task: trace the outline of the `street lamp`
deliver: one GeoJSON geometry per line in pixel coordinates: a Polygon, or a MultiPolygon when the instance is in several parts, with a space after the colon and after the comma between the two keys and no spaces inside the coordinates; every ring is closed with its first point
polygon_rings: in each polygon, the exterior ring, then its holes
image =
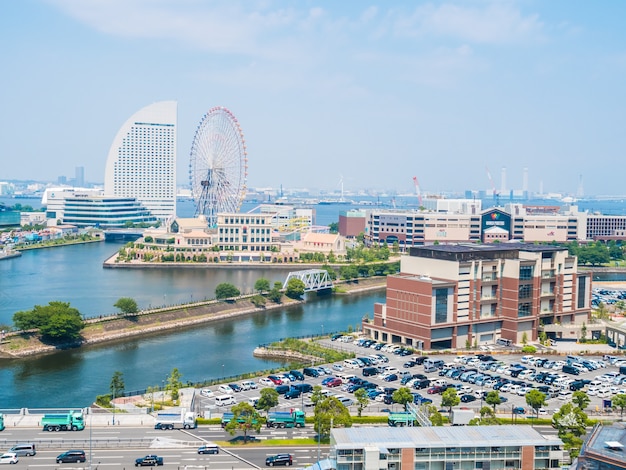
{"type": "Polygon", "coordinates": [[[225,378],[225,374],[224,369],[225,365],[223,363],[222,366],[222,377],[225,378]]]}
{"type": "Polygon", "coordinates": [[[165,408],[164,407],[164,393],[165,391],[164,380],[162,380],[162,391],[161,389],[162,395],[162,407],[161,409],[165,408]]]}
{"type": "Polygon", "coordinates": [[[322,323],[321,326],[322,336],[324,336],[324,326],[322,323]]]}

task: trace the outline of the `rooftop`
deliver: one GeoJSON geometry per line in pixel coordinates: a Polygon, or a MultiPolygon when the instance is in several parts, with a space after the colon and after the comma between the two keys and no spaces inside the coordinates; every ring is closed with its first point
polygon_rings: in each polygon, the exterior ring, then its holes
{"type": "Polygon", "coordinates": [[[552,253],[567,250],[567,248],[554,245],[544,245],[528,243],[520,243],[514,242],[512,243],[476,244],[464,243],[460,244],[434,245],[411,247],[409,251],[410,256],[461,261],[469,261],[477,259],[494,259],[498,258],[513,259],[519,258],[519,252],[552,253]]]}
{"type": "Polygon", "coordinates": [[[501,425],[503,426],[440,427],[366,427],[338,428],[332,430],[332,437],[337,449],[360,448],[370,446],[377,446],[385,448],[418,448],[465,447],[522,446],[554,445],[562,446],[562,442],[557,438],[545,437],[531,427],[525,426],[501,425]]]}

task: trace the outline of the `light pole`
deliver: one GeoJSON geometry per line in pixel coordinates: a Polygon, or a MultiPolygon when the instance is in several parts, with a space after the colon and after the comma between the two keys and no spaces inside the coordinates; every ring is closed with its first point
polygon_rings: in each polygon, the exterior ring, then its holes
{"type": "Polygon", "coordinates": [[[324,335],[324,326],[325,325],[321,324],[322,338],[324,335]]]}
{"type": "Polygon", "coordinates": [[[222,378],[225,378],[225,374],[224,369],[225,365],[223,363],[222,366],[222,378]]]}
{"type": "Polygon", "coordinates": [[[90,417],[89,430],[89,469],[91,470],[92,468],[92,415],[93,415],[91,407],[89,409],[88,407],[90,417]]]}
{"type": "Polygon", "coordinates": [[[162,411],[164,407],[164,397],[165,389],[164,380],[162,380],[162,391],[161,389],[162,395],[162,409],[161,407],[162,411]]]}

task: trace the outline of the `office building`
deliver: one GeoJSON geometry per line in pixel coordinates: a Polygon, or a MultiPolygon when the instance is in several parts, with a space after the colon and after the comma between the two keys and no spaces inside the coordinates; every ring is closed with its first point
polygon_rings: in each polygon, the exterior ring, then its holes
{"type": "Polygon", "coordinates": [[[515,204],[508,204],[501,208],[491,208],[480,212],[478,206],[469,201],[464,204],[459,200],[452,205],[437,205],[437,210],[426,211],[377,209],[368,210],[365,219],[365,241],[368,245],[384,243],[391,244],[397,243],[400,248],[405,250],[413,246],[419,246],[440,243],[481,242],[485,243],[500,242],[512,240],[528,242],[563,242],[606,240],[626,240],[626,216],[614,216],[581,212],[574,206],[562,209],[558,206],[544,206],[515,204]]]}
{"type": "Polygon", "coordinates": [[[149,210],[158,220],[165,220],[175,215],[176,205],[176,139],[177,105],[173,100],[155,103],[140,110],[128,119],[117,133],[109,151],[105,169],[104,192],[106,196],[115,196],[127,198],[134,198],[149,210]]]}
{"type": "Polygon", "coordinates": [[[375,303],[373,320],[365,319],[362,325],[364,334],[379,341],[402,344],[425,350],[458,348],[495,343],[500,337],[518,343],[537,340],[540,329],[545,329],[553,339],[575,339],[583,323],[590,323],[591,275],[578,272],[576,257],[570,256],[567,249],[552,245],[540,245],[517,243],[488,245],[434,245],[410,248],[409,253],[401,258],[400,274],[387,277],[386,304],[375,303]]]}
{"type": "Polygon", "coordinates": [[[377,470],[381,469],[408,470],[470,470],[481,469],[485,470],[516,469],[520,470],[553,469],[559,468],[563,459],[563,443],[556,437],[545,437],[530,426],[503,425],[499,426],[393,427],[367,427],[337,428],[331,430],[331,461],[336,461],[335,470],[377,470]]]}

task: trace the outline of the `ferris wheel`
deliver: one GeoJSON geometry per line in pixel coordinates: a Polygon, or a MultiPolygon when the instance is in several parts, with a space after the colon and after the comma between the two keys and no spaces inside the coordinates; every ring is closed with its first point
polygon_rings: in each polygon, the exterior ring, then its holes
{"type": "Polygon", "coordinates": [[[246,190],[247,164],[247,153],[243,133],[236,117],[227,109],[223,107],[213,107],[205,114],[197,129],[192,143],[190,163],[190,179],[192,195],[196,208],[196,216],[201,215],[206,216],[209,227],[217,226],[217,213],[238,211],[245,196],[246,190]]]}

